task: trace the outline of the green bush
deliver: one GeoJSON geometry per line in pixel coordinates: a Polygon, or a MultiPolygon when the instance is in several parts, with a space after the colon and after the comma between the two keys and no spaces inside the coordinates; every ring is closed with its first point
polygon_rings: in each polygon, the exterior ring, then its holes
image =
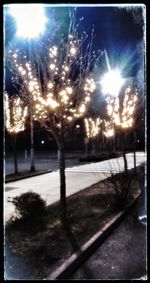
{"type": "Polygon", "coordinates": [[[25,219],[28,218],[36,219],[43,216],[45,214],[46,210],[46,203],[41,197],[39,194],[31,192],[26,192],[28,193],[24,193],[19,196],[12,198],[11,202],[15,205],[15,209],[19,218],[25,219]]]}

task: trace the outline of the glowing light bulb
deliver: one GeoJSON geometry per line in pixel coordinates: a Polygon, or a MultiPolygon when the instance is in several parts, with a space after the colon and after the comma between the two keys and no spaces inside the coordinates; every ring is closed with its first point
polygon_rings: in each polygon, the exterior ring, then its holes
{"type": "Polygon", "coordinates": [[[124,80],[121,76],[119,71],[117,70],[112,70],[110,71],[104,75],[104,76],[100,82],[102,86],[102,90],[104,94],[109,94],[115,96],[117,96],[118,95],[121,88],[124,82],[124,80]]]}

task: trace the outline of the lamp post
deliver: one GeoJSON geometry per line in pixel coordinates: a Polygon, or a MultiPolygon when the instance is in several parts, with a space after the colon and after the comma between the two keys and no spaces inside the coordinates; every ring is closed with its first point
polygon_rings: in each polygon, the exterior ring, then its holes
{"type": "MultiPolygon", "coordinates": [[[[29,55],[30,57],[31,40],[35,38],[39,37],[40,34],[44,32],[45,26],[47,19],[44,13],[44,8],[42,4],[10,4],[10,14],[14,17],[16,22],[17,30],[16,36],[23,39],[28,40],[29,44],[29,55]]],[[[33,116],[32,103],[31,94],[29,98],[30,108],[30,123],[31,143],[31,152],[30,150],[31,165],[30,169],[31,171],[35,171],[34,157],[34,141],[33,120],[33,116]]]]}

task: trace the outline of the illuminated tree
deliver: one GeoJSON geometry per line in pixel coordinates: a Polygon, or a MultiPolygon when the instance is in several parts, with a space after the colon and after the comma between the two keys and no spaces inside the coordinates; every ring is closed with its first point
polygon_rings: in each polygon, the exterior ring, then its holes
{"type": "MultiPolygon", "coordinates": [[[[88,140],[93,141],[93,146],[96,141],[96,138],[98,138],[98,140],[103,139],[101,138],[106,137],[108,139],[112,138],[114,135],[114,125],[111,120],[102,119],[99,117],[93,118],[89,117],[84,119],[85,126],[86,136],[88,139],[88,140]]],[[[94,145],[93,151],[95,150],[95,146],[94,145]]]]}
{"type": "Polygon", "coordinates": [[[100,55],[100,49],[97,53],[92,50],[93,34],[94,31],[92,30],[90,40],[85,32],[83,32],[80,38],[75,27],[75,19],[71,14],[69,28],[65,35],[58,32],[53,39],[49,40],[46,44],[40,46],[36,53],[29,57],[34,59],[32,60],[28,60],[26,55],[18,49],[15,50],[10,48],[8,52],[8,56],[11,68],[21,79],[21,88],[24,88],[32,101],[32,107],[33,119],[39,122],[41,126],[45,128],[49,134],[54,136],[57,143],[60,155],[60,197],[62,220],[64,221],[66,217],[66,192],[65,169],[65,138],[69,127],[72,126],[76,119],[80,118],[85,114],[92,95],[95,89],[94,74],[95,76],[95,65],[100,55]]]}
{"type": "Polygon", "coordinates": [[[111,118],[115,125],[119,126],[123,129],[130,129],[133,127],[134,123],[133,114],[134,114],[135,108],[137,101],[137,90],[132,90],[129,86],[125,91],[123,95],[122,106],[121,103],[119,101],[119,97],[112,99],[113,98],[108,98],[107,101],[107,110],[108,114],[111,118]]]}
{"type": "Polygon", "coordinates": [[[13,98],[13,97],[10,98],[6,92],[5,95],[5,118],[6,128],[8,132],[12,135],[14,144],[13,150],[14,148],[14,171],[16,175],[18,172],[17,160],[16,141],[16,137],[18,133],[24,131],[25,129],[25,124],[28,112],[27,111],[27,106],[25,106],[24,102],[18,97],[13,98]]]}
{"type": "Polygon", "coordinates": [[[99,117],[95,119],[95,120],[91,118],[85,118],[84,122],[85,121],[86,134],[88,138],[92,138],[97,136],[99,132],[100,128],[99,126],[100,126],[101,121],[99,117]]]}
{"type": "Polygon", "coordinates": [[[92,154],[95,154],[96,150],[96,140],[97,136],[99,139],[98,135],[100,131],[100,129],[101,119],[98,117],[94,119],[95,118],[88,117],[90,118],[86,118],[84,119],[86,135],[87,139],[87,142],[92,141],[92,154]]]}
{"type": "MultiPolygon", "coordinates": [[[[123,154],[125,166],[125,171],[127,171],[127,162],[125,154],[125,135],[134,130],[135,126],[135,121],[134,117],[136,112],[137,106],[138,97],[138,93],[136,88],[127,87],[123,93],[123,95],[119,97],[115,98],[107,98],[107,109],[108,115],[113,126],[115,136],[118,131],[123,135],[121,142],[122,141],[123,150],[123,154]]],[[[134,153],[134,165],[135,163],[135,151],[134,153]]]]}

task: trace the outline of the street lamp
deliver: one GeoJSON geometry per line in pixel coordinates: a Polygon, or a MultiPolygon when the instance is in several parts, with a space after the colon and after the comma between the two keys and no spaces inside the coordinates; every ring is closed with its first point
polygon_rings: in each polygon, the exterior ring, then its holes
{"type": "Polygon", "coordinates": [[[10,4],[9,13],[15,18],[17,29],[16,36],[19,37],[30,40],[31,39],[39,37],[40,34],[44,32],[45,28],[45,25],[47,21],[47,19],[44,12],[44,8],[42,4],[10,4]]]}
{"type": "MultiPolygon", "coordinates": [[[[44,6],[41,4],[10,4],[9,11],[11,15],[15,18],[17,29],[16,36],[24,39],[29,40],[29,54],[30,52],[30,48],[31,40],[36,38],[38,37],[44,32],[47,19],[44,12],[44,6]]],[[[31,96],[30,99],[30,118],[31,138],[31,150],[30,154],[31,158],[31,171],[35,171],[34,158],[34,143],[33,128],[32,105],[31,96]]]]}
{"type": "MultiPolygon", "coordinates": [[[[102,92],[105,94],[116,97],[118,96],[121,88],[124,83],[124,79],[121,76],[121,74],[119,70],[117,69],[112,70],[110,65],[108,55],[106,50],[104,50],[104,53],[108,70],[108,72],[104,74],[104,75],[100,82],[102,87],[102,92]]],[[[116,150],[116,145],[115,128],[115,120],[114,122],[114,150],[116,150]]]]}
{"type": "Polygon", "coordinates": [[[118,96],[120,90],[124,82],[124,79],[122,78],[119,70],[115,69],[116,70],[111,70],[109,71],[105,74],[104,75],[101,81],[102,88],[102,92],[105,94],[108,94],[114,96],[118,96]]]}
{"type": "Polygon", "coordinates": [[[112,70],[110,65],[108,55],[106,50],[104,50],[105,57],[108,70],[108,72],[104,74],[104,75],[100,82],[102,87],[102,91],[104,94],[108,94],[114,96],[118,96],[120,90],[124,82],[124,80],[121,76],[120,71],[117,69],[112,70]]]}

